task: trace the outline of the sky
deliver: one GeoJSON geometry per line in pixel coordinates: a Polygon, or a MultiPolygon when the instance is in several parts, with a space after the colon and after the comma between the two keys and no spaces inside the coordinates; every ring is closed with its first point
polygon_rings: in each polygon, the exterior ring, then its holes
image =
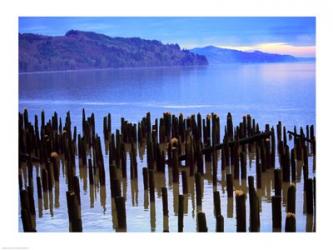
{"type": "Polygon", "coordinates": [[[284,54],[305,57],[315,57],[315,31],[316,21],[315,17],[19,17],[19,33],[34,33],[55,36],[61,36],[71,29],[101,33],[114,37],[138,37],[146,39],[153,39],[158,40],[164,43],[178,43],[182,48],[189,49],[197,47],[211,46],[236,49],[246,51],[260,50],[266,52],[284,54]]]}

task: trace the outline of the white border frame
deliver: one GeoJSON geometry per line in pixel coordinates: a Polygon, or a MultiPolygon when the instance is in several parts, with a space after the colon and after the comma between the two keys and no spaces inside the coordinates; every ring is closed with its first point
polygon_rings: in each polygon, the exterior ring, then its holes
{"type": "Polygon", "coordinates": [[[170,249],[189,248],[200,249],[256,247],[258,249],[294,249],[298,248],[309,249],[328,245],[331,234],[332,212],[332,203],[330,195],[330,188],[333,165],[331,160],[332,148],[331,118],[332,96],[332,47],[333,43],[331,26],[333,22],[331,1],[299,0],[255,0],[247,1],[235,0],[225,1],[219,0],[191,1],[167,0],[169,1],[145,0],[131,1],[127,0],[115,1],[100,0],[88,1],[74,1],[62,0],[52,1],[34,0],[24,1],[12,0],[10,1],[1,1],[1,40],[0,52],[1,120],[1,159],[0,190],[1,194],[0,213],[0,248],[5,249],[54,249],[76,247],[83,249],[110,249],[119,247],[123,249],[144,247],[146,249],[170,249]],[[89,233],[79,234],[57,233],[48,233],[30,234],[18,233],[17,216],[18,199],[17,186],[17,144],[11,142],[17,141],[18,85],[18,48],[17,44],[19,16],[316,16],[317,27],[316,31],[317,35],[316,49],[317,53],[317,96],[316,123],[318,151],[317,168],[317,191],[317,233],[275,234],[271,233],[249,234],[236,234],[232,233],[220,234],[200,234],[188,233],[184,234],[138,233],[117,234],[113,233],[89,233]]]}

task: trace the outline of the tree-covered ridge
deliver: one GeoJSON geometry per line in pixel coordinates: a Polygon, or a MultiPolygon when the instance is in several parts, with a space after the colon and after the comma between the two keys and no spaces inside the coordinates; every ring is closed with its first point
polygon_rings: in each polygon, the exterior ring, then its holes
{"type": "Polygon", "coordinates": [[[133,38],[111,37],[105,35],[92,32],[87,32],[71,30],[63,36],[46,36],[27,33],[23,34],[19,34],[19,72],[25,72],[42,71],[65,70],[104,68],[139,67],[168,66],[208,65],[208,62],[205,56],[198,55],[187,50],[182,50],[178,44],[163,44],[159,41],[155,40],[147,40],[139,38],[133,38]]]}
{"type": "Polygon", "coordinates": [[[297,57],[289,55],[285,55],[269,53],[264,52],[260,51],[241,51],[232,49],[220,48],[212,46],[206,46],[208,47],[197,48],[191,49],[191,52],[201,55],[205,56],[208,60],[210,64],[214,64],[237,63],[273,63],[280,62],[284,63],[301,62],[314,62],[316,58],[310,57],[297,57]]]}

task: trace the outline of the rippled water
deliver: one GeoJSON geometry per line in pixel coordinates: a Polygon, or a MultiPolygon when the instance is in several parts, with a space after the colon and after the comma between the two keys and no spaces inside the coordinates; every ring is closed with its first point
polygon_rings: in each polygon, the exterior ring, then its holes
{"type": "MultiPolygon", "coordinates": [[[[120,116],[132,122],[137,122],[150,110],[153,119],[160,116],[167,111],[177,114],[181,113],[188,115],[199,112],[204,115],[215,111],[221,118],[221,128],[225,127],[227,111],[233,114],[234,124],[239,124],[243,115],[250,114],[260,125],[262,130],[266,123],[275,126],[279,120],[290,130],[296,127],[315,124],[315,65],[310,64],[266,64],[226,65],[201,67],[107,70],[22,74],[19,78],[19,110],[28,109],[30,118],[44,110],[48,120],[55,110],[64,121],[66,111],[71,111],[72,124],[81,131],[81,112],[84,107],[88,116],[93,111],[96,119],[96,132],[102,136],[103,116],[111,113],[113,131],[120,126],[120,116]]],[[[143,188],[142,167],[146,166],[145,155],[141,160],[138,154],[138,182],[123,181],[121,185],[126,199],[127,231],[141,232],[146,231],[163,231],[163,220],[161,195],[159,192],[154,206],[145,204],[145,193],[143,188]]],[[[108,156],[105,156],[106,176],[106,210],[100,205],[99,194],[94,202],[94,208],[90,207],[89,187],[84,193],[81,181],[81,204],[83,231],[114,231],[113,225],[108,173],[108,156]]],[[[59,198],[60,208],[54,208],[52,217],[49,209],[43,211],[42,217],[37,217],[37,231],[68,231],[68,218],[65,192],[67,188],[65,179],[61,177],[59,198]]],[[[271,170],[263,174],[263,188],[257,192],[261,197],[261,231],[272,232],[270,197],[273,193],[271,170]]],[[[219,167],[217,188],[221,196],[222,213],[225,221],[225,231],[236,231],[235,202],[227,199],[225,183],[225,173],[221,173],[219,167]]],[[[170,231],[177,231],[177,199],[174,199],[183,188],[170,183],[167,170],[165,175],[156,176],[156,187],[168,186],[169,214],[168,222],[170,231]]],[[[215,231],[215,220],[213,206],[213,188],[211,176],[207,173],[204,177],[204,190],[202,211],[206,212],[208,231],[215,231]]],[[[296,211],[297,231],[306,231],[306,226],[311,224],[311,219],[303,213],[303,178],[300,172],[296,188],[296,211]]],[[[195,198],[191,191],[185,199],[184,231],[196,231],[196,213],[195,198]]],[[[248,175],[255,175],[255,159],[248,166],[248,175]]],[[[313,176],[312,165],[312,157],[309,157],[309,177],[313,176]]],[[[287,185],[283,185],[283,199],[285,202],[287,185]]],[[[285,206],[283,206],[282,221],[282,228],[284,228],[285,206]]],[[[246,183],[239,183],[239,188],[245,188],[246,183]]],[[[21,221],[19,216],[19,230],[22,231],[21,221]]],[[[193,180],[189,179],[190,186],[194,187],[193,180]]],[[[38,199],[35,193],[36,210],[38,199]]],[[[247,198],[247,210],[249,207],[247,198]]]]}

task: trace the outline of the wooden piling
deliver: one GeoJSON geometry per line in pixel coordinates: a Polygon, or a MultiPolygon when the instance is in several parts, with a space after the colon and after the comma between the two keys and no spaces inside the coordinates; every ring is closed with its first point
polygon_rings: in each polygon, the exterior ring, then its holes
{"type": "Polygon", "coordinates": [[[221,207],[220,196],[219,191],[214,191],[214,212],[216,219],[221,213],[221,207]]]}
{"type": "Polygon", "coordinates": [[[224,218],[220,213],[216,218],[216,232],[224,232],[224,218]]]}
{"type": "Polygon", "coordinates": [[[258,163],[256,165],[256,181],[257,189],[261,189],[262,185],[262,172],[261,165],[262,164],[258,163]]]}
{"type": "Polygon", "coordinates": [[[296,232],[296,217],[294,213],[290,213],[288,212],[286,216],[285,228],[285,232],[296,232]]]}
{"type": "Polygon", "coordinates": [[[287,200],[287,213],[291,213],[295,214],[296,210],[296,186],[293,184],[291,184],[288,189],[287,200]]]}
{"type": "Polygon", "coordinates": [[[36,232],[36,230],[33,226],[29,212],[27,209],[21,209],[21,216],[23,228],[24,233],[25,232],[36,232]]]}
{"type": "Polygon", "coordinates": [[[254,178],[253,176],[249,176],[248,178],[249,188],[249,193],[250,213],[250,226],[249,228],[250,232],[258,232],[260,227],[260,218],[259,203],[259,199],[255,190],[254,185],[254,178]]]}
{"type": "Polygon", "coordinates": [[[290,154],[288,145],[286,145],[285,148],[285,152],[284,159],[282,167],[282,174],[283,182],[290,182],[290,154]]]}
{"type": "Polygon", "coordinates": [[[291,179],[294,184],[296,181],[296,167],[295,154],[295,150],[294,147],[291,151],[291,179]]]}
{"type": "Polygon", "coordinates": [[[232,174],[228,174],[226,175],[227,179],[227,192],[228,198],[232,198],[233,196],[233,181],[232,174]]]}
{"type": "Polygon", "coordinates": [[[43,207],[42,192],[41,183],[41,179],[38,175],[37,180],[37,191],[38,203],[39,217],[42,217],[43,213],[43,207]]]}
{"type": "Polygon", "coordinates": [[[20,193],[21,207],[21,216],[23,228],[24,232],[34,232],[36,231],[35,226],[33,215],[33,210],[35,209],[31,207],[31,196],[29,199],[29,191],[25,190],[22,190],[20,193]]]}
{"type": "Polygon", "coordinates": [[[281,231],[281,221],[282,217],[281,212],[281,197],[279,196],[272,196],[272,222],[273,231],[281,231]]]}
{"type": "MultiPolygon", "coordinates": [[[[178,149],[175,147],[173,147],[172,150],[173,164],[172,168],[173,178],[172,178],[174,183],[179,183],[179,166],[178,153],[178,149]]],[[[174,140],[172,140],[171,143],[176,142],[176,144],[178,144],[178,140],[176,139],[174,140]]]]}
{"type": "Polygon", "coordinates": [[[42,169],[42,185],[44,201],[44,209],[47,210],[49,208],[48,203],[48,174],[46,170],[47,169],[42,169]]]}
{"type": "Polygon", "coordinates": [[[217,150],[216,152],[215,147],[213,147],[213,153],[212,151],[213,160],[212,164],[213,170],[213,186],[217,186],[217,150]]]}
{"type": "Polygon", "coordinates": [[[74,190],[78,203],[79,206],[81,206],[80,190],[80,186],[79,179],[77,176],[74,176],[74,190]]]}
{"type": "Polygon", "coordinates": [[[126,231],[127,226],[126,225],[126,210],[125,201],[124,197],[118,196],[115,199],[117,213],[118,225],[117,230],[118,228],[119,232],[126,231]]]}
{"type": "Polygon", "coordinates": [[[281,188],[282,184],[281,177],[281,170],[279,169],[275,169],[274,172],[274,184],[275,196],[281,196],[281,188]]]}
{"type": "Polygon", "coordinates": [[[168,199],[167,188],[165,187],[163,187],[161,188],[162,192],[162,198],[163,214],[164,216],[168,216],[168,199]]]}
{"type": "MultiPolygon", "coordinates": [[[[314,213],[314,218],[316,218],[316,177],[314,177],[313,180],[313,197],[314,213]]],[[[315,227],[315,220],[314,222],[314,229],[315,227]]]]}
{"type": "Polygon", "coordinates": [[[155,202],[155,187],[154,174],[154,170],[150,169],[149,172],[149,188],[150,198],[150,202],[155,202]]]}
{"type": "Polygon", "coordinates": [[[183,223],[184,211],[184,197],[183,195],[179,195],[178,198],[179,199],[178,202],[178,232],[183,232],[184,222],[183,223]]]}
{"type": "Polygon", "coordinates": [[[182,180],[183,194],[187,194],[188,192],[188,186],[187,173],[184,169],[182,172],[182,180]]]}
{"type": "Polygon", "coordinates": [[[312,179],[308,179],[304,182],[306,182],[306,191],[305,189],[306,195],[306,210],[307,214],[313,214],[313,185],[313,181],[312,179]]]}
{"type": "Polygon", "coordinates": [[[201,181],[201,175],[198,173],[196,173],[195,178],[196,195],[196,202],[197,206],[201,206],[202,202],[202,198],[201,181]]]}
{"type": "Polygon", "coordinates": [[[144,190],[148,190],[148,170],[145,166],[143,169],[142,167],[143,177],[144,190]]]}
{"type": "MultiPolygon", "coordinates": [[[[233,176],[235,180],[239,180],[239,144],[237,143],[233,145],[232,152],[232,156],[233,162],[232,160],[234,171],[233,176]]],[[[237,141],[238,143],[238,139],[237,137],[237,141]]]]}
{"type": "Polygon", "coordinates": [[[246,232],[246,208],[245,197],[245,193],[241,190],[237,190],[235,191],[236,203],[236,212],[237,228],[237,232],[246,232]]]}
{"type": "Polygon", "coordinates": [[[36,228],[36,214],[34,201],[33,190],[31,186],[28,186],[27,189],[28,193],[29,209],[29,214],[30,212],[33,227],[36,228]]]}
{"type": "Polygon", "coordinates": [[[200,211],[197,215],[197,231],[200,232],[208,232],[208,230],[207,226],[205,213],[201,212],[200,211]]]}
{"type": "Polygon", "coordinates": [[[246,159],[246,154],[245,152],[241,152],[240,154],[241,164],[241,179],[244,180],[246,179],[247,174],[246,159]]]}
{"type": "Polygon", "coordinates": [[[66,194],[67,200],[67,204],[69,220],[69,231],[72,232],[82,232],[82,223],[80,214],[78,205],[79,206],[75,193],[67,191],[66,194]]]}
{"type": "Polygon", "coordinates": [[[223,147],[223,149],[221,151],[221,172],[225,170],[227,165],[227,156],[225,147],[223,147]]]}
{"type": "MultiPolygon", "coordinates": [[[[122,143],[121,146],[121,164],[122,176],[125,180],[127,177],[127,154],[124,147],[125,147],[124,143],[122,143]]],[[[135,173],[133,174],[132,179],[135,179],[135,173]]],[[[134,172],[135,172],[135,170],[133,171],[134,172]]]]}

